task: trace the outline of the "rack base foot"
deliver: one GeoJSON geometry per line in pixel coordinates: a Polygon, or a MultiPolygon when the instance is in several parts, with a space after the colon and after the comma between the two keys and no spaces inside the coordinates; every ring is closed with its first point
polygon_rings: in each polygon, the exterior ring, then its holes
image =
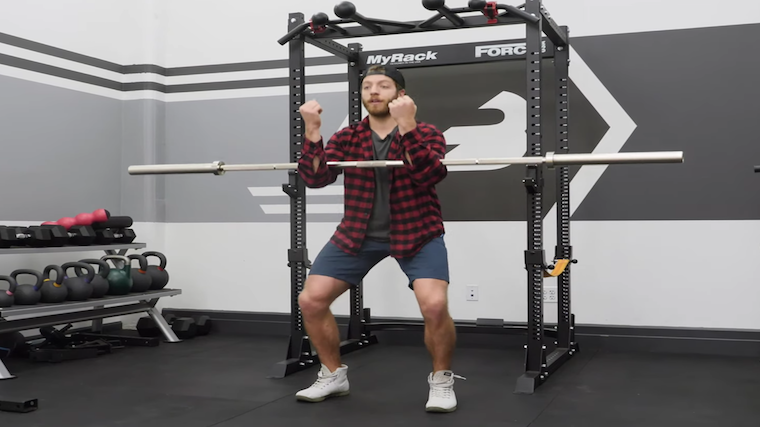
{"type": "MultiPolygon", "coordinates": [[[[319,366],[320,364],[318,355],[312,353],[299,358],[292,358],[283,360],[274,364],[266,378],[273,378],[280,379],[292,374],[308,369],[314,366],[319,366]]],[[[376,335],[369,335],[361,339],[353,339],[342,341],[340,345],[340,354],[343,355],[366,348],[379,343],[376,335]]]]}
{"type": "Polygon", "coordinates": [[[38,399],[13,400],[0,399],[0,412],[7,412],[26,413],[34,411],[38,408],[38,399]]]}
{"type": "Polygon", "coordinates": [[[566,362],[570,360],[580,349],[578,343],[572,343],[569,348],[558,348],[548,355],[546,365],[540,372],[532,371],[526,372],[517,379],[514,394],[532,394],[543,384],[548,380],[549,376],[558,370],[566,362]]]}

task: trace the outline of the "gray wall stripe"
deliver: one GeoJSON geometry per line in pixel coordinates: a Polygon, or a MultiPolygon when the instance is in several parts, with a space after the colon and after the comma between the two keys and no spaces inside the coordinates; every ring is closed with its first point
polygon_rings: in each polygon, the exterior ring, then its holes
{"type": "MultiPolygon", "coordinates": [[[[242,89],[253,88],[268,87],[287,86],[289,83],[289,78],[284,77],[280,78],[275,78],[234,81],[171,85],[166,87],[166,93],[177,93],[220,90],[242,89]]],[[[332,83],[347,81],[347,74],[332,74],[328,75],[306,76],[306,84],[332,83]]]]}
{"type": "Polygon", "coordinates": [[[163,67],[157,65],[147,64],[138,64],[134,65],[130,65],[122,66],[119,72],[123,74],[128,74],[151,73],[166,76],[167,69],[163,67]]]}
{"type": "MultiPolygon", "coordinates": [[[[132,91],[151,90],[163,93],[176,93],[266,87],[288,86],[288,77],[278,78],[260,79],[235,81],[169,85],[153,82],[137,82],[123,83],[83,73],[3,54],[0,54],[0,64],[76,81],[110,89],[128,92],[132,91]]],[[[327,75],[308,76],[306,80],[307,84],[329,83],[346,81],[346,74],[331,74],[327,75]]]]}
{"type": "Polygon", "coordinates": [[[3,33],[0,33],[0,43],[9,45],[52,56],[95,67],[107,70],[121,73],[123,66],[115,63],[92,57],[51,46],[3,33]]]}
{"type": "MultiPolygon", "coordinates": [[[[267,61],[221,64],[198,66],[177,67],[166,69],[166,76],[176,76],[206,74],[229,72],[249,71],[258,70],[271,69],[288,68],[288,60],[267,60],[267,61]]],[[[336,57],[316,57],[316,58],[306,58],[306,65],[311,66],[345,64],[345,61],[336,57]]]]}
{"type": "MultiPolygon", "coordinates": [[[[129,74],[152,73],[164,76],[177,76],[207,74],[226,72],[248,71],[268,69],[288,68],[288,60],[273,60],[254,62],[235,63],[167,68],[152,64],[144,64],[122,65],[33,41],[4,33],[0,33],[0,43],[9,45],[95,67],[123,74],[129,74]]],[[[314,58],[307,58],[306,62],[307,66],[330,65],[345,63],[345,61],[335,57],[318,57],[314,58]]]]}
{"type": "Polygon", "coordinates": [[[3,54],[0,54],[0,64],[58,77],[103,87],[116,90],[122,90],[122,83],[115,81],[78,72],[65,69],[58,67],[24,59],[18,58],[3,54]]]}
{"type": "Polygon", "coordinates": [[[154,82],[149,82],[135,82],[125,83],[121,84],[121,90],[127,92],[133,91],[150,90],[166,93],[167,86],[163,84],[154,82]]]}

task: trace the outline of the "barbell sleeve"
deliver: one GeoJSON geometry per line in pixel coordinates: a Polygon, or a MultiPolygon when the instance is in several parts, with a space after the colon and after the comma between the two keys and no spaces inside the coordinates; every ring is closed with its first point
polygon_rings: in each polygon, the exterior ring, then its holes
{"type": "Polygon", "coordinates": [[[188,174],[211,173],[218,175],[222,175],[224,172],[224,162],[218,161],[214,161],[216,162],[197,164],[175,164],[153,165],[135,165],[128,167],[129,175],[179,174],[188,174]]]}
{"type": "Polygon", "coordinates": [[[756,165],[755,167],[754,165],[754,172],[756,173],[760,173],[760,165],[756,165]]]}
{"type": "Polygon", "coordinates": [[[683,151],[672,151],[670,152],[644,152],[622,153],[575,154],[560,154],[548,153],[546,157],[546,162],[549,167],[553,167],[553,165],[565,166],[570,165],[592,165],[615,164],[646,164],[669,163],[683,163],[683,151]]]}
{"type": "MultiPolygon", "coordinates": [[[[683,163],[683,151],[678,151],[666,152],[608,153],[564,154],[547,153],[545,157],[489,158],[477,159],[444,159],[440,162],[446,166],[465,165],[538,165],[545,164],[550,168],[557,166],[582,165],[625,164],[683,163]]],[[[246,164],[232,164],[228,165],[220,161],[204,164],[179,164],[130,166],[127,171],[132,175],[211,173],[219,176],[229,171],[294,170],[298,168],[298,163],[246,164]]],[[[401,160],[389,161],[335,161],[326,163],[331,167],[342,168],[365,168],[402,167],[405,163],[401,160]]]]}

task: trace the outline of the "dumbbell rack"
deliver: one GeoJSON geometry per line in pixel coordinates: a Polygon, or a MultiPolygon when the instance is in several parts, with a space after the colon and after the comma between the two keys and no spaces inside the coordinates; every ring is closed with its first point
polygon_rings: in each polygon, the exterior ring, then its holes
{"type": "MultiPolygon", "coordinates": [[[[161,330],[166,342],[181,342],[155,306],[160,298],[181,295],[180,289],[162,289],[162,290],[133,293],[127,295],[111,296],[83,301],[68,301],[61,303],[41,303],[34,305],[22,305],[5,308],[0,308],[0,334],[27,330],[49,326],[92,320],[92,332],[97,333],[101,331],[102,319],[106,318],[139,313],[147,313],[154,320],[161,330]]],[[[109,255],[125,255],[129,249],[141,249],[146,247],[146,243],[126,243],[120,244],[31,248],[0,248],[0,255],[36,253],[78,252],[103,250],[109,255]]],[[[0,360],[0,380],[15,378],[0,360]]]]}

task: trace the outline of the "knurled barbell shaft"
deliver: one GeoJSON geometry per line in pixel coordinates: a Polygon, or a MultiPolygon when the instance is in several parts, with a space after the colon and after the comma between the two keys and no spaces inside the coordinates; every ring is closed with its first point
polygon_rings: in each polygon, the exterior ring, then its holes
{"type": "MultiPolygon", "coordinates": [[[[548,153],[545,157],[491,158],[475,159],[444,159],[440,162],[446,166],[467,165],[538,165],[546,164],[548,167],[576,165],[629,164],[683,163],[683,151],[671,151],[665,152],[607,153],[561,154],[548,153]]],[[[180,174],[211,173],[219,175],[232,171],[294,170],[298,168],[298,163],[242,164],[226,164],[220,161],[210,163],[192,164],[134,165],[127,168],[130,175],[180,174]]],[[[402,167],[405,163],[399,159],[389,161],[347,161],[327,162],[328,166],[342,168],[363,168],[402,167]]]]}

